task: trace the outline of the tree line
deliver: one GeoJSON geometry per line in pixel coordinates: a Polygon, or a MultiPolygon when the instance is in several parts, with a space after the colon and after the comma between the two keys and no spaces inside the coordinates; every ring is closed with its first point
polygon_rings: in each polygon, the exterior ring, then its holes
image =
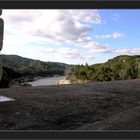
{"type": "Polygon", "coordinates": [[[84,65],[77,65],[73,67],[72,68],[68,78],[69,79],[73,82],[77,80],[87,81],[88,82],[99,81],[103,81],[120,80],[138,79],[140,78],[140,56],[119,56],[109,60],[108,62],[100,64],[88,65],[87,63],[84,65]]]}

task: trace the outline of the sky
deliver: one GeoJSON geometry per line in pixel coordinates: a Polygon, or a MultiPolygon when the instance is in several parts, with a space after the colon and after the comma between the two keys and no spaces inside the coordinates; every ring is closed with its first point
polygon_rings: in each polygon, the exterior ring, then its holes
{"type": "Polygon", "coordinates": [[[61,62],[69,64],[83,64],[87,63],[91,65],[91,64],[100,63],[106,62],[107,60],[119,55],[140,55],[140,10],[125,10],[93,9],[84,9],[54,10],[56,9],[48,10],[32,10],[8,10],[4,9],[1,17],[4,19],[4,40],[3,45],[2,54],[13,54],[28,58],[36,59],[42,61],[61,62]]]}

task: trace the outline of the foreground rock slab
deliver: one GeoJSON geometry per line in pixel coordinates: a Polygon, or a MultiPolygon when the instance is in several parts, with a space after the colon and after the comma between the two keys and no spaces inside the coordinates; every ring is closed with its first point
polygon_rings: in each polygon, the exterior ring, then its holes
{"type": "Polygon", "coordinates": [[[129,80],[125,81],[100,82],[79,84],[63,85],[46,86],[34,87],[20,87],[14,88],[0,89],[0,95],[8,97],[15,99],[15,102],[0,102],[0,130],[140,130],[140,80],[129,80]]]}

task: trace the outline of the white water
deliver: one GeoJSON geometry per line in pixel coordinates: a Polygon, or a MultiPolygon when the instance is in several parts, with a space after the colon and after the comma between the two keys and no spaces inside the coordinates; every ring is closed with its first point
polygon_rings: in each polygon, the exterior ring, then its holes
{"type": "Polygon", "coordinates": [[[66,78],[65,76],[60,76],[56,77],[48,77],[40,79],[37,80],[32,82],[27,82],[33,86],[39,86],[52,85],[56,85],[56,83],[60,80],[62,80],[66,78]]]}
{"type": "Polygon", "coordinates": [[[4,102],[11,101],[15,101],[15,100],[9,97],[4,96],[0,96],[0,102],[4,102]]]}

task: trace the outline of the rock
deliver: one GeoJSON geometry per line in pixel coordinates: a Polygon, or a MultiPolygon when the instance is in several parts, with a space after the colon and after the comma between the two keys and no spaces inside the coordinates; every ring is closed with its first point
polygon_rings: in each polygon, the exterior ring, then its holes
{"type": "Polygon", "coordinates": [[[61,80],[57,82],[58,86],[60,84],[71,84],[71,81],[69,80],[61,80]]]}

